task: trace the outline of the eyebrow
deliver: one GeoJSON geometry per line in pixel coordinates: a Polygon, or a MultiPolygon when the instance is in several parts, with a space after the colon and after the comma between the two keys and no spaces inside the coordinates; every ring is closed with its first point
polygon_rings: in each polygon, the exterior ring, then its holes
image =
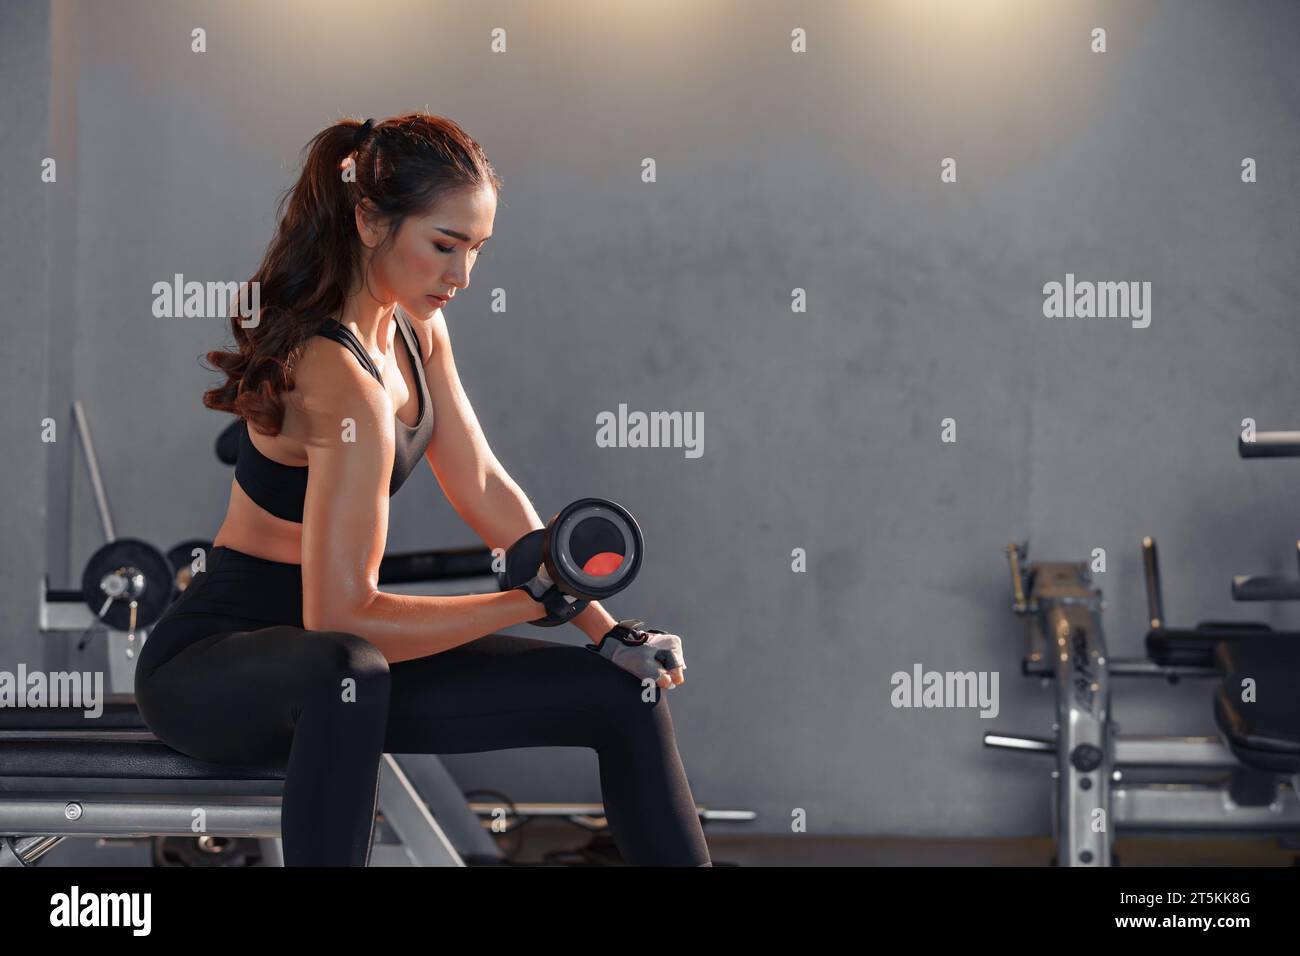
{"type": "MultiPolygon", "coordinates": [[[[445,234],[466,242],[471,241],[469,236],[462,233],[440,227],[435,227],[439,231],[445,234]]],[[[486,241],[491,238],[491,234],[490,234],[480,241],[486,241]]]]}

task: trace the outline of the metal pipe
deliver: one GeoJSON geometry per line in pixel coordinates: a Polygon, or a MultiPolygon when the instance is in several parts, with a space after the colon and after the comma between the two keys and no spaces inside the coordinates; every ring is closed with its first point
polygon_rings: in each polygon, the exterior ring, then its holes
{"type": "Polygon", "coordinates": [[[991,748],[1033,753],[1055,754],[1057,747],[1056,741],[1048,738],[1032,737],[1020,735],[1016,736],[988,732],[984,734],[983,739],[984,746],[991,748]]]}
{"type": "Polygon", "coordinates": [[[108,503],[86,417],[81,402],[75,399],[72,404],[72,410],[84,452],[90,479],[105,537],[106,543],[116,539],[108,503]]]}
{"type": "Polygon", "coordinates": [[[34,837],[4,838],[0,843],[0,867],[26,867],[31,865],[48,851],[62,842],[65,838],[61,836],[32,836],[34,837]]]}
{"type": "Polygon", "coordinates": [[[1164,623],[1163,605],[1160,582],[1156,545],[1153,537],[1147,536],[1142,541],[1144,564],[1144,570],[1150,626],[1153,630],[1162,628],[1164,623]]]}

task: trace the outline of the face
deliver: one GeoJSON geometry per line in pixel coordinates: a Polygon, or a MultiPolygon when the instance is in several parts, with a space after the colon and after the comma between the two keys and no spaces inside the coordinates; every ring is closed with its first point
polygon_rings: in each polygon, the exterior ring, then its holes
{"type": "Polygon", "coordinates": [[[371,264],[372,274],[412,318],[431,316],[453,296],[469,286],[471,272],[483,246],[492,233],[497,203],[495,191],[490,185],[480,189],[461,189],[446,195],[428,214],[406,217],[391,244],[375,254],[371,264]]]}

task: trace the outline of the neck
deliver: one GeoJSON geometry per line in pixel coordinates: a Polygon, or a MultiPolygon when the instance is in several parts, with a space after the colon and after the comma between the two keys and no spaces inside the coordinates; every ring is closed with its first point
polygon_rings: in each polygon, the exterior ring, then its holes
{"type": "Polygon", "coordinates": [[[392,333],[392,325],[395,320],[395,311],[397,307],[395,302],[383,303],[374,300],[367,292],[363,291],[348,301],[339,319],[340,324],[348,327],[368,351],[382,355],[387,355],[392,333]]]}

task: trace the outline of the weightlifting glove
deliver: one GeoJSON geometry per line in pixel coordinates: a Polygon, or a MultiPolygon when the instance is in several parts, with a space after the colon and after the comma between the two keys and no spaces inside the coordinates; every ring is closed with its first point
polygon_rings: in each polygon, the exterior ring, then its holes
{"type": "Polygon", "coordinates": [[[645,627],[643,621],[630,619],[620,622],[603,636],[599,644],[587,644],[586,648],[608,659],[641,680],[649,678],[658,684],[668,671],[680,667],[686,670],[680,637],[657,629],[645,627]]]}
{"type": "Polygon", "coordinates": [[[538,602],[542,601],[545,593],[555,586],[546,569],[544,563],[538,567],[537,574],[531,579],[523,584],[517,586],[516,589],[525,590],[538,602]]]}
{"type": "Polygon", "coordinates": [[[537,575],[522,585],[518,585],[516,589],[523,590],[544,607],[547,613],[545,617],[531,623],[540,623],[544,626],[553,626],[565,623],[587,608],[589,602],[561,592],[550,577],[544,564],[539,566],[537,575]]]}

